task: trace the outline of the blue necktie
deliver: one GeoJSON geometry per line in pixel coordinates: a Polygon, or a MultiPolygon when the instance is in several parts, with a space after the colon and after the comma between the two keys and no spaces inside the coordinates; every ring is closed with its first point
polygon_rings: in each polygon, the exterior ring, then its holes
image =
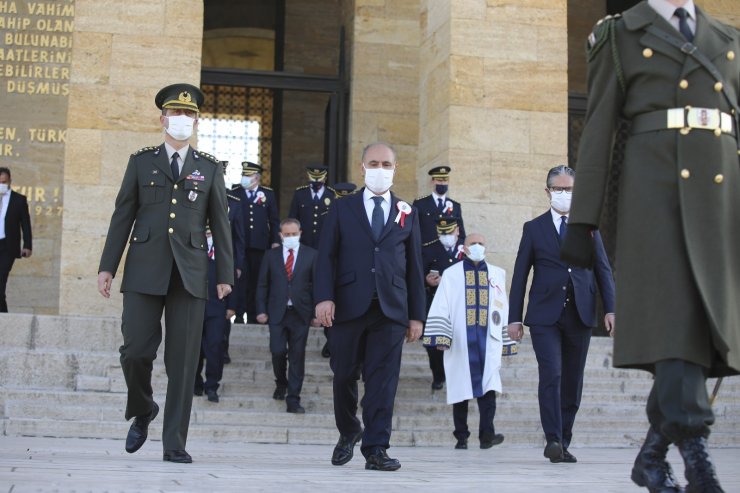
{"type": "Polygon", "coordinates": [[[694,36],[688,24],[687,19],[689,18],[689,14],[687,10],[683,8],[677,8],[674,13],[675,16],[679,18],[679,30],[686,40],[693,43],[694,36]]]}
{"type": "Polygon", "coordinates": [[[375,196],[371,198],[375,203],[372,213],[371,227],[373,234],[375,240],[378,240],[382,232],[384,225],[384,213],[381,205],[383,198],[379,196],[375,196]]]}
{"type": "Polygon", "coordinates": [[[567,216],[561,216],[561,222],[559,228],[559,234],[561,241],[564,239],[567,229],[567,216]]]}
{"type": "Polygon", "coordinates": [[[437,205],[440,212],[441,213],[443,212],[444,208],[444,204],[442,199],[440,198],[437,199],[438,203],[437,205]]]}
{"type": "Polygon", "coordinates": [[[172,156],[171,161],[171,170],[173,177],[173,181],[177,181],[179,177],[179,172],[178,159],[179,155],[176,151],[172,156]]]}

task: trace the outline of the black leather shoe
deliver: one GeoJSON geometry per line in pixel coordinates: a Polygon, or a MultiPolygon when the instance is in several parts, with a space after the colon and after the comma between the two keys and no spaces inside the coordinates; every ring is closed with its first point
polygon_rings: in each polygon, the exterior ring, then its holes
{"type": "Polygon", "coordinates": [[[684,491],[677,482],[672,469],[666,458],[670,440],[651,426],[635,461],[631,474],[632,481],[639,486],[647,488],[650,493],[680,493],[684,491]]]}
{"type": "Polygon", "coordinates": [[[346,435],[341,435],[333,452],[331,463],[338,466],[346,464],[352,459],[354,446],[359,442],[363,434],[363,430],[359,430],[355,435],[344,436],[346,435]]]}
{"type": "Polygon", "coordinates": [[[565,463],[577,463],[577,460],[575,456],[570,453],[567,449],[563,449],[563,458],[562,462],[565,463]]]}
{"type": "Polygon", "coordinates": [[[441,390],[443,387],[444,382],[434,381],[433,382],[431,385],[432,390],[441,390]]]}
{"type": "Polygon", "coordinates": [[[366,459],[365,470],[392,471],[398,470],[401,466],[400,462],[396,459],[389,457],[384,449],[381,449],[369,455],[366,459]]]}
{"type": "Polygon", "coordinates": [[[328,345],[328,342],[326,342],[323,347],[321,351],[321,356],[325,358],[329,358],[331,355],[328,345]]]}
{"type": "Polygon", "coordinates": [[[559,463],[563,461],[563,449],[561,443],[558,441],[549,441],[546,446],[544,450],[544,456],[548,458],[552,463],[559,463]]]}
{"type": "Polygon", "coordinates": [[[218,403],[219,401],[219,397],[216,390],[214,389],[210,389],[206,391],[208,401],[211,402],[218,403]]]}
{"type": "Polygon", "coordinates": [[[284,400],[286,396],[287,389],[284,387],[276,387],[276,388],[273,394],[273,399],[278,400],[284,400]]]}
{"type": "Polygon", "coordinates": [[[288,406],[287,408],[287,412],[290,413],[301,414],[305,414],[305,408],[304,408],[299,404],[295,404],[297,405],[288,406]]]}
{"type": "Polygon", "coordinates": [[[467,439],[458,439],[456,444],[454,448],[457,449],[463,449],[463,450],[468,448],[467,439]]]}
{"type": "Polygon", "coordinates": [[[175,462],[176,463],[192,463],[192,457],[184,450],[165,450],[163,456],[163,461],[175,462]]]}
{"type": "Polygon", "coordinates": [[[154,401],[152,408],[148,415],[138,416],[135,418],[130,428],[126,439],[125,450],[129,453],[133,453],[140,449],[145,442],[148,436],[148,427],[151,422],[157,415],[159,411],[159,407],[154,401]]]}
{"type": "Polygon", "coordinates": [[[500,434],[495,434],[492,436],[486,436],[480,439],[480,449],[487,449],[500,444],[504,441],[504,435],[500,434]]]}

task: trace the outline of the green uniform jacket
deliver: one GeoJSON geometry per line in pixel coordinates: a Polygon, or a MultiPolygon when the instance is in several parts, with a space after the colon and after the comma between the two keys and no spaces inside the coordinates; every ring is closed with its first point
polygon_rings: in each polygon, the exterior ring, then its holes
{"type": "MultiPolygon", "coordinates": [[[[672,358],[690,361],[711,369],[710,376],[740,373],[740,170],[735,135],[724,133],[718,136],[711,130],[694,129],[685,134],[677,129],[632,133],[627,140],[619,185],[616,263],[617,305],[614,366],[652,370],[655,361],[672,358]]],[[[672,108],[716,108],[732,114],[732,106],[718,89],[717,82],[695,59],[645,29],[652,24],[678,37],[680,33],[643,1],[617,18],[598,24],[589,57],[589,97],[585,128],[580,145],[570,224],[598,225],[609,168],[615,130],[620,117],[632,120],[643,113],[672,108]],[[621,91],[615,67],[613,39],[624,74],[625,92],[621,91]],[[614,28],[613,36],[603,34],[614,28]]],[[[737,30],[710,18],[697,8],[697,23],[694,43],[713,63],[724,77],[724,84],[736,102],[740,91],[740,36],[737,30]]]]}
{"type": "Polygon", "coordinates": [[[128,240],[129,244],[121,290],[154,295],[167,294],[174,259],[187,291],[197,298],[207,299],[207,278],[208,260],[205,228],[209,225],[219,254],[215,256],[217,283],[233,285],[233,253],[223,173],[221,165],[211,157],[189,147],[178,181],[174,183],[164,144],[157,147],[145,148],[131,156],[117,197],[98,271],[116,272],[128,240]]]}

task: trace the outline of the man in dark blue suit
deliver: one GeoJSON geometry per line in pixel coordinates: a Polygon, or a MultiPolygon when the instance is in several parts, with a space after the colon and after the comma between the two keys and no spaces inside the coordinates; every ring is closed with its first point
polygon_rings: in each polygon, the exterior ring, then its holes
{"type": "Polygon", "coordinates": [[[423,197],[416,199],[412,205],[418,209],[420,217],[420,226],[422,242],[424,244],[434,241],[437,237],[435,222],[437,218],[445,216],[451,217],[452,216],[459,218],[459,233],[460,241],[464,243],[465,233],[460,203],[453,200],[448,197],[449,185],[449,177],[451,170],[451,166],[437,166],[429,170],[430,182],[433,189],[432,193],[423,197]]]}
{"type": "Polygon", "coordinates": [[[262,166],[246,161],[242,163],[242,180],[240,185],[236,185],[232,190],[241,200],[246,235],[245,266],[246,273],[238,279],[235,290],[237,298],[236,311],[236,322],[242,321],[254,323],[257,315],[255,302],[256,290],[261,262],[266,250],[280,245],[279,230],[279,217],[275,193],[272,189],[260,184],[262,166]],[[246,320],[241,318],[246,311],[246,320]]]}
{"type": "Polygon", "coordinates": [[[366,469],[390,471],[400,468],[400,462],[386,455],[391,433],[394,402],[399,378],[403,340],[416,341],[422,334],[422,322],[425,318],[425,300],[418,212],[390,192],[396,165],[396,154],[388,144],[375,143],[367,146],[362,153],[362,171],[366,187],[335,202],[327,215],[316,261],[315,294],[317,319],[324,327],[329,327],[330,361],[334,376],[333,386],[335,419],[340,436],[332,457],[332,465],[344,465],[352,459],[354,445],[362,438],[361,450],[366,459],[366,469]],[[360,369],[364,378],[365,391],[362,403],[364,432],[356,415],[360,369]]]}
{"type": "Polygon", "coordinates": [[[595,291],[597,283],[606,313],[605,326],[610,334],[614,326],[615,291],[612,273],[600,236],[595,232],[597,259],[594,270],[572,267],[560,260],[560,245],[565,235],[575,172],[570,168],[560,165],[548,171],[546,192],[551,202],[551,209],[544,214],[524,224],[522,237],[515,263],[509,299],[509,336],[518,341],[523,337],[522,315],[525,291],[530,270],[534,267],[534,277],[529,293],[529,303],[523,323],[529,326],[539,371],[538,394],[541,420],[547,443],[543,454],[553,462],[576,462],[576,458],[568,451],[572,436],[572,429],[581,399],[584,370],[592,329],[597,326],[595,291]]]}
{"type": "Polygon", "coordinates": [[[16,258],[29,258],[32,254],[32,235],[29,211],[26,197],[11,190],[11,172],[9,168],[1,167],[0,172],[0,312],[8,312],[6,297],[6,288],[9,275],[16,258]],[[21,238],[23,245],[21,249],[21,238]]]}
{"type": "Polygon", "coordinates": [[[306,166],[309,184],[296,188],[290,206],[288,217],[298,219],[302,226],[301,243],[314,249],[318,247],[319,239],[324,220],[329,208],[337,196],[333,189],[325,184],[328,174],[328,167],[320,164],[306,166]]]}

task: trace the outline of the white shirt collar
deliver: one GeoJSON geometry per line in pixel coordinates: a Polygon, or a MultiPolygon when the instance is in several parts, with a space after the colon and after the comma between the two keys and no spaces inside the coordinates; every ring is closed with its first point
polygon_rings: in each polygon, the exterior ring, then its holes
{"type": "Polygon", "coordinates": [[[446,201],[446,194],[444,195],[439,195],[435,192],[433,190],[432,195],[435,203],[439,202],[438,201],[438,199],[442,199],[443,203],[447,202],[446,201]]]}
{"type": "MultiPolygon", "coordinates": [[[[366,202],[371,201],[372,197],[373,197],[377,196],[366,187],[363,190],[363,200],[366,202]]],[[[379,195],[384,199],[385,203],[386,201],[389,205],[391,201],[391,197],[390,190],[389,190],[384,193],[385,194],[379,195]]]]}
{"type": "MultiPolygon", "coordinates": [[[[282,245],[284,257],[287,257],[289,250],[284,244],[283,247],[282,245]]],[[[300,242],[299,245],[297,247],[293,249],[294,255],[294,256],[297,255],[298,251],[300,247],[300,242]]]]}
{"type": "MultiPolygon", "coordinates": [[[[552,217],[553,223],[556,227],[556,229],[559,228],[561,221],[562,214],[556,211],[552,208],[550,208],[551,215],[552,217]]],[[[563,214],[567,217],[569,217],[569,213],[567,214],[563,214]]]]}
{"type": "MultiPolygon", "coordinates": [[[[648,0],[648,4],[662,17],[670,23],[677,7],[667,0],[648,0]]],[[[696,12],[693,0],[688,0],[686,4],[682,7],[688,12],[690,18],[696,21],[696,12]]]]}

